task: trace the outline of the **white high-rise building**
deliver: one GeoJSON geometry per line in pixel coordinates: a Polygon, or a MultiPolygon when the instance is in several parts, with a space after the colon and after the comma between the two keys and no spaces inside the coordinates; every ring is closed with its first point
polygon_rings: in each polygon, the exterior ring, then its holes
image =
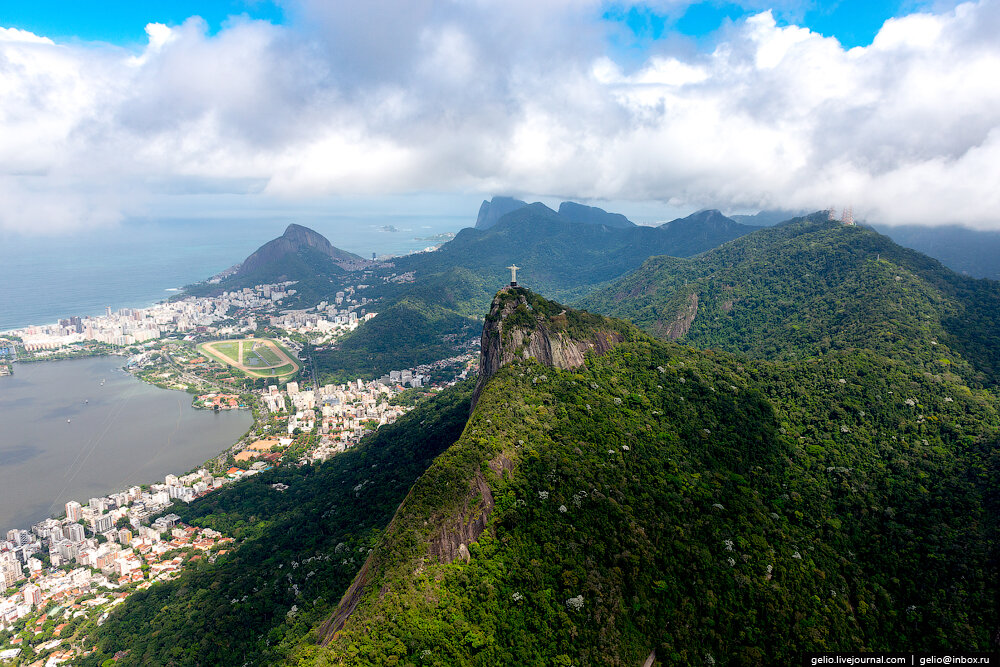
{"type": "Polygon", "coordinates": [[[30,584],[25,586],[23,590],[24,602],[32,607],[36,607],[41,603],[42,599],[41,589],[36,584],[30,584]]]}
{"type": "Polygon", "coordinates": [[[82,517],[82,505],[76,501],[70,501],[66,503],[65,507],[67,519],[72,522],[79,521],[82,517]]]}
{"type": "Polygon", "coordinates": [[[66,538],[75,543],[82,542],[85,538],[85,530],[83,526],[77,523],[74,523],[67,526],[64,531],[66,538]]]}

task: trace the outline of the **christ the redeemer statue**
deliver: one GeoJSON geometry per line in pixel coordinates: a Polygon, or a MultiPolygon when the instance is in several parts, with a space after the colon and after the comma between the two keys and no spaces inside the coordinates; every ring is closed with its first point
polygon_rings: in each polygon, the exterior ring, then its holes
{"type": "Polygon", "coordinates": [[[507,268],[511,270],[511,278],[510,287],[517,287],[516,275],[516,271],[522,267],[518,267],[513,264],[507,268]]]}

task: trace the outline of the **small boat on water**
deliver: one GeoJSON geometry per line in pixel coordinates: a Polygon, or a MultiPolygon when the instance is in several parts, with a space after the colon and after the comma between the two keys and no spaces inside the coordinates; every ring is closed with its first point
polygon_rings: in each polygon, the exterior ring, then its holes
{"type": "Polygon", "coordinates": [[[67,419],[67,423],[71,423],[71,419],[67,419]]]}

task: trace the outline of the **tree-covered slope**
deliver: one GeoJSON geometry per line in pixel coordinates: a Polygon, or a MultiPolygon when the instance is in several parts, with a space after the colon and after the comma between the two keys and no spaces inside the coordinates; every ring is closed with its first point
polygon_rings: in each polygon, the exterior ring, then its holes
{"type": "MultiPolygon", "coordinates": [[[[758,361],[656,341],[632,332],[576,369],[553,368],[515,354],[486,384],[461,438],[418,479],[336,612],[295,655],[300,664],[638,664],[653,651],[667,664],[793,664],[804,650],[988,649],[997,625],[997,405],[990,393],[968,388],[958,376],[929,374],[900,355],[834,350],[820,358],[782,362],[758,361]]],[[[537,331],[548,316],[519,325],[537,331]]]]}
{"type": "Polygon", "coordinates": [[[960,277],[929,257],[899,246],[871,230],[825,221],[819,215],[753,233],[690,260],[665,257],[651,258],[638,270],[583,300],[589,308],[631,320],[655,335],[696,345],[742,352],[758,358],[790,359],[848,349],[867,349],[905,359],[930,373],[958,372],[969,381],[995,382],[1000,376],[1000,289],[996,283],[960,277]],[[970,363],[977,373],[966,372],[970,363]]]}
{"type": "Polygon", "coordinates": [[[295,285],[290,288],[297,292],[283,303],[290,307],[297,306],[308,307],[328,298],[341,288],[349,273],[328,256],[312,248],[307,247],[282,254],[265,263],[260,264],[252,270],[231,275],[217,283],[204,282],[184,287],[185,295],[200,296],[220,294],[225,291],[236,291],[257,285],[282,283],[288,281],[296,281],[295,285]]]}
{"type": "Polygon", "coordinates": [[[437,251],[393,259],[395,273],[414,272],[414,284],[377,284],[365,293],[380,298],[378,317],[347,336],[337,348],[316,354],[321,372],[371,376],[393,369],[441,358],[449,347],[447,339],[460,335],[470,338],[478,332],[480,319],[496,289],[510,281],[509,264],[516,263],[520,268],[518,281],[555,298],[568,299],[582,295],[638,267],[650,255],[687,255],[702,252],[755,229],[735,222],[719,225],[715,220],[696,220],[660,228],[633,226],[618,228],[574,221],[538,203],[521,207],[505,215],[487,229],[465,229],[437,251]]]}
{"type": "Polygon", "coordinates": [[[322,235],[309,228],[296,224],[290,224],[282,235],[266,243],[241,262],[237,270],[216,283],[206,282],[185,287],[185,294],[198,296],[216,294],[226,291],[234,291],[257,285],[296,281],[296,295],[285,304],[303,304],[308,307],[328,298],[341,287],[341,283],[348,273],[345,267],[354,269],[367,266],[368,262],[359,256],[335,247],[322,235]]]}
{"type": "Polygon", "coordinates": [[[296,224],[290,224],[281,236],[272,240],[262,246],[243,261],[238,271],[238,275],[245,275],[267,270],[268,265],[288,255],[293,254],[305,249],[309,249],[329,258],[335,262],[364,262],[362,257],[335,247],[322,235],[312,229],[296,224]]]}
{"type": "Polygon", "coordinates": [[[436,456],[457,440],[467,418],[472,385],[465,382],[437,395],[355,447],[323,464],[300,467],[287,465],[220,490],[204,498],[175,509],[186,523],[213,528],[236,538],[240,544],[213,564],[204,559],[177,579],[134,594],[96,631],[96,651],[84,664],[96,665],[122,650],[116,665],[268,665],[277,661],[333,608],[414,480],[421,475],[436,456]],[[287,490],[279,491],[272,484],[288,484],[287,490]]]}
{"type": "Polygon", "coordinates": [[[957,272],[977,278],[987,278],[1000,281],[1000,232],[992,230],[976,230],[955,225],[929,226],[900,226],[874,225],[876,230],[888,236],[901,245],[915,249],[939,260],[944,264],[957,272]]]}
{"type": "MultiPolygon", "coordinates": [[[[638,226],[619,228],[575,222],[537,202],[507,214],[487,230],[465,229],[434,253],[425,253],[398,259],[395,263],[400,270],[414,270],[418,275],[435,273],[455,267],[465,268],[500,285],[509,281],[508,265],[515,261],[522,269],[518,280],[538,291],[559,298],[583,292],[585,288],[611,280],[637,267],[650,255],[686,256],[710,249],[755,229],[738,223],[704,232],[697,223],[673,231],[668,227],[659,228],[638,226]],[[700,237],[694,242],[690,241],[692,236],[700,237]]],[[[492,291],[479,306],[480,313],[488,304],[492,291]]]]}
{"type": "Polygon", "coordinates": [[[735,220],[724,215],[719,210],[707,209],[662,224],[659,228],[672,239],[675,251],[667,254],[678,257],[689,257],[718,246],[724,242],[747,234],[759,228],[735,220]]]}

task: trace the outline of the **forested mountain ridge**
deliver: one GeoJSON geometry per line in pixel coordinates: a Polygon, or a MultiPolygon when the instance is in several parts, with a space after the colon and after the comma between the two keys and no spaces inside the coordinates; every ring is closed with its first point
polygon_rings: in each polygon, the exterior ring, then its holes
{"type": "MultiPolygon", "coordinates": [[[[472,410],[470,384],[448,390],[327,464],[271,471],[183,507],[182,519],[241,538],[233,552],[129,599],[98,629],[92,665],[116,655],[127,664],[526,664],[639,664],[652,654],[663,664],[794,665],[804,651],[995,650],[1000,621],[1000,403],[989,389],[995,362],[996,284],[967,279],[870,231],[827,222],[816,217],[753,233],[690,260],[655,257],[599,296],[665,339],[652,338],[627,322],[568,308],[526,289],[502,289],[482,323],[484,375],[472,410]]],[[[448,312],[467,312],[470,296],[491,282],[464,283],[463,267],[451,268],[448,312]]],[[[406,287],[424,291],[413,308],[433,303],[433,280],[406,287]]]]}
{"type": "MultiPolygon", "coordinates": [[[[785,362],[759,361],[657,341],[626,328],[627,335],[577,369],[559,369],[515,353],[486,383],[463,434],[416,482],[340,608],[340,613],[298,649],[297,664],[638,664],[653,653],[666,664],[792,664],[805,650],[989,649],[997,626],[997,403],[990,393],[965,386],[957,375],[934,376],[913,365],[908,355],[832,350],[821,357],[785,362]]],[[[510,328],[540,327],[545,317],[510,328]]],[[[505,345],[522,347],[512,336],[505,345]]]]}
{"type": "Polygon", "coordinates": [[[393,272],[414,274],[414,282],[401,284],[373,280],[365,295],[379,299],[377,317],[344,338],[337,349],[320,352],[315,356],[321,373],[339,373],[343,376],[375,376],[391,370],[447,356],[444,338],[473,337],[480,331],[482,314],[487,310],[496,287],[509,281],[508,265],[515,262],[534,289],[559,299],[570,299],[581,296],[635,268],[653,254],[686,255],[704,251],[755,229],[738,223],[705,229],[697,220],[683,227],[656,228],[639,226],[617,227],[572,221],[538,202],[509,212],[487,229],[464,229],[436,251],[393,259],[393,272]]]}
{"type": "Polygon", "coordinates": [[[265,268],[267,264],[275,261],[289,254],[306,249],[313,250],[330,258],[335,262],[364,262],[362,257],[335,247],[322,235],[313,230],[298,224],[290,224],[282,235],[262,246],[243,261],[238,272],[241,275],[251,274],[265,268]]]}
{"type": "Polygon", "coordinates": [[[93,665],[119,651],[120,664],[637,664],[653,653],[667,664],[792,664],[803,650],[989,649],[998,626],[997,520],[1000,508],[997,400],[955,374],[926,372],[908,348],[836,349],[806,359],[759,360],[652,339],[627,323],[569,309],[527,290],[502,289],[483,326],[499,341],[503,361],[485,383],[470,415],[468,386],[450,390],[324,466],[274,471],[185,507],[183,518],[244,539],[232,553],[129,600],[99,629],[93,665]],[[541,331],[585,344],[601,334],[608,343],[561,367],[534,342],[541,331]],[[279,480],[291,488],[282,494],[269,487],[279,480]]]}
{"type": "Polygon", "coordinates": [[[868,349],[906,359],[931,373],[958,373],[971,382],[995,383],[1000,376],[1000,284],[960,276],[923,254],[902,247],[870,229],[828,221],[824,212],[747,235],[692,259],[652,257],[641,268],[608,287],[586,297],[585,304],[595,310],[631,320],[654,335],[704,347],[714,347],[770,359],[790,359],[848,349],[868,349]]]}

